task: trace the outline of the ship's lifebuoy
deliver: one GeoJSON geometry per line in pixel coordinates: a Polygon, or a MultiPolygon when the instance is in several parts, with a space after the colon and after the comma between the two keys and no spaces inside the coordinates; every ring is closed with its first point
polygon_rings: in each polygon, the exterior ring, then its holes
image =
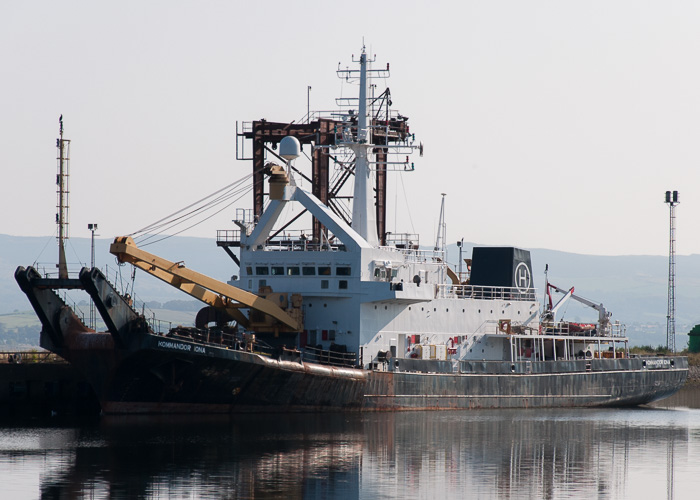
{"type": "Polygon", "coordinates": [[[500,319],[498,323],[499,332],[500,331],[507,334],[511,334],[511,320],[509,319],[500,319]]]}

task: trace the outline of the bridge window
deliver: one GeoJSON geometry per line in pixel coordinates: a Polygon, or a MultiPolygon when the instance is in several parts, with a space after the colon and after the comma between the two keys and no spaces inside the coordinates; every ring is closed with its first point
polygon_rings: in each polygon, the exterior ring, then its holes
{"type": "Polygon", "coordinates": [[[302,267],[302,274],[305,276],[311,276],[316,274],[316,268],[312,266],[306,266],[302,267]]]}
{"type": "Polygon", "coordinates": [[[351,274],[351,267],[347,266],[342,266],[344,267],[336,267],[336,275],[339,276],[350,276],[351,274]]]}
{"type": "Polygon", "coordinates": [[[292,267],[288,267],[287,270],[287,275],[290,276],[298,276],[300,273],[300,269],[298,266],[294,266],[292,267]]]}
{"type": "Polygon", "coordinates": [[[247,266],[246,268],[246,272],[248,276],[253,275],[253,271],[251,266],[247,266]]]}
{"type": "Polygon", "coordinates": [[[284,267],[282,266],[272,266],[271,269],[271,274],[274,275],[284,275],[284,267]]]}
{"type": "Polygon", "coordinates": [[[257,266],[256,269],[256,275],[269,275],[269,268],[266,266],[257,266]]]}
{"type": "Polygon", "coordinates": [[[327,266],[319,266],[318,269],[318,274],[320,275],[327,276],[331,275],[331,267],[327,266]]]}
{"type": "Polygon", "coordinates": [[[339,280],[339,289],[347,289],[348,287],[348,281],[346,280],[339,280]]]}

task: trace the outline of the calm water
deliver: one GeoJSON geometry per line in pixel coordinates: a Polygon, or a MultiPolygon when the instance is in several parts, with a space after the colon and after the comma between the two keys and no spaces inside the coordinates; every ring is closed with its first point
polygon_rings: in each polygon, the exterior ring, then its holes
{"type": "Polygon", "coordinates": [[[522,410],[344,415],[264,415],[216,418],[172,418],[112,417],[78,424],[53,422],[3,423],[0,427],[0,497],[4,499],[37,498],[420,498],[700,498],[700,391],[685,391],[663,407],[616,410],[522,410]]]}

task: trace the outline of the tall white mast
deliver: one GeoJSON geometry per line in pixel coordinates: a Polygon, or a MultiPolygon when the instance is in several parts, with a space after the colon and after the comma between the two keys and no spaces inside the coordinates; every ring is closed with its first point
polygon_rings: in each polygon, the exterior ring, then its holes
{"type": "Polygon", "coordinates": [[[355,178],[353,199],[352,228],[366,240],[371,246],[378,246],[379,242],[377,232],[376,214],[373,199],[373,184],[374,176],[369,166],[374,163],[374,158],[371,132],[367,124],[367,56],[364,46],[360,58],[360,84],[357,123],[357,140],[349,145],[355,154],[355,178]]]}
{"type": "Polygon", "coordinates": [[[382,94],[383,104],[374,112],[374,96],[368,96],[369,82],[372,78],[389,78],[389,64],[384,68],[369,68],[374,59],[368,59],[364,45],[359,60],[353,58],[353,62],[361,64],[359,69],[340,69],[340,63],[337,73],[339,77],[349,81],[359,79],[359,94],[357,98],[341,98],[337,99],[338,104],[344,107],[342,129],[340,134],[336,134],[336,146],[341,146],[352,151],[354,158],[355,173],[351,227],[370,245],[376,247],[380,245],[377,210],[375,203],[375,169],[381,168],[384,173],[391,170],[412,171],[414,167],[409,161],[409,155],[418,149],[422,157],[423,147],[414,144],[415,135],[408,133],[407,118],[390,111],[391,102],[389,88],[382,94]],[[406,161],[389,161],[389,155],[402,155],[405,154],[406,161]],[[374,130],[379,138],[379,144],[374,143],[374,130]],[[377,166],[378,151],[382,154],[379,160],[381,167],[377,166]],[[353,106],[357,100],[357,113],[353,106]]]}

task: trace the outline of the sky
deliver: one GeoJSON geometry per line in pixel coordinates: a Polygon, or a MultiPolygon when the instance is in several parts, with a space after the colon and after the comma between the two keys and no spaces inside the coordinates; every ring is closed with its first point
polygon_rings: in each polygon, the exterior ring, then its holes
{"type": "MultiPolygon", "coordinates": [[[[700,253],[700,232],[694,230],[700,211],[700,3],[693,1],[519,1],[255,2],[167,0],[106,2],[70,1],[1,2],[0,9],[0,234],[46,237],[56,233],[56,148],[59,114],[64,116],[65,137],[71,140],[70,236],[89,237],[87,223],[98,223],[101,238],[131,233],[251,173],[252,162],[236,161],[236,124],[264,118],[282,122],[302,119],[306,113],[308,85],[311,110],[334,110],[334,98],[352,92],[335,74],[339,61],[344,68],[365,44],[380,65],[391,63],[390,85],[394,109],[409,117],[410,129],[425,146],[425,156],[415,158],[416,172],[390,174],[388,230],[420,233],[422,245],[434,242],[442,193],[446,193],[447,240],[557,250],[593,255],[668,254],[669,210],[664,203],[665,190],[679,190],[681,203],[676,209],[678,254],[700,253]]],[[[216,229],[232,229],[234,206],[184,234],[214,238],[216,229]]],[[[235,206],[251,208],[251,194],[235,206]]]]}

